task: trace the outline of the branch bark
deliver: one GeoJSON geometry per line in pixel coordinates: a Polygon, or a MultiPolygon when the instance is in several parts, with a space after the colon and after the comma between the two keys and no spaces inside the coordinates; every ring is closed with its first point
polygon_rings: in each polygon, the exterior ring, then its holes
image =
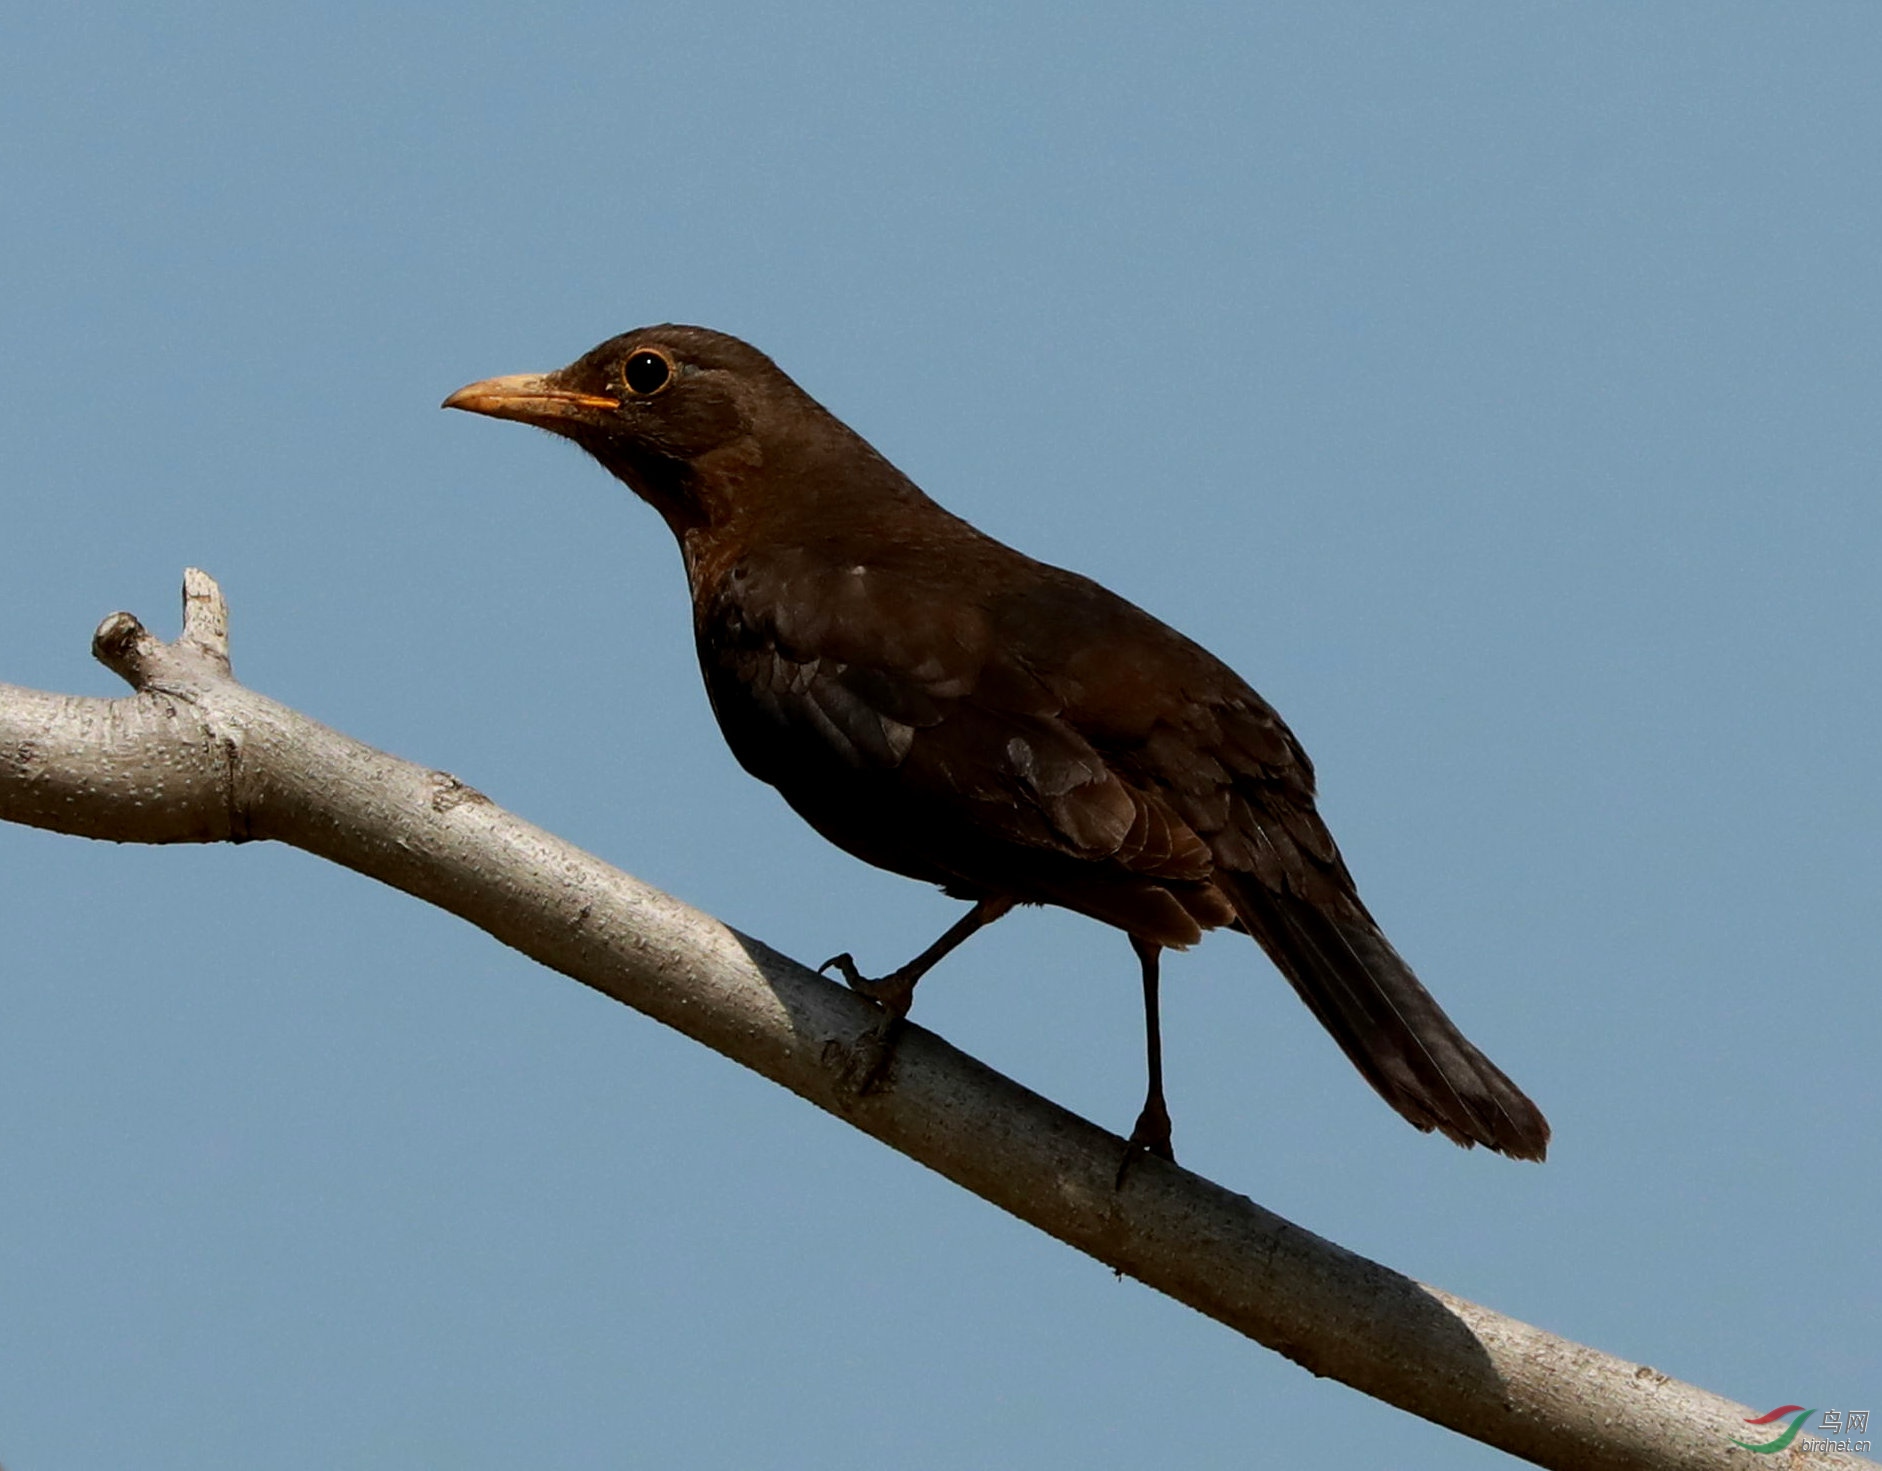
{"type": "MultiPolygon", "coordinates": [[[[1121,1189],[1114,1185],[1123,1141],[997,1074],[916,1025],[905,1028],[885,1087],[859,1094],[875,1046],[880,1013],[844,988],[500,809],[454,777],[383,754],[240,686],[229,669],[226,605],[213,580],[193,569],[185,574],[183,635],[167,645],[123,612],[99,626],[93,652],[136,691],[118,700],[65,697],[0,684],[0,818],[82,836],[145,843],[274,840],[300,847],[445,908],[537,960],[714,1048],[1055,1237],[1322,1374],[1542,1466],[1561,1468],[1745,1468],[1758,1462],[1732,1438],[1757,1438],[1746,1407],[1428,1287],[1311,1234],[1216,1184],[1152,1157],[1135,1164],[1121,1189]]],[[[1790,1466],[1873,1466],[1849,1455],[1791,1451],[1790,1466]]]]}

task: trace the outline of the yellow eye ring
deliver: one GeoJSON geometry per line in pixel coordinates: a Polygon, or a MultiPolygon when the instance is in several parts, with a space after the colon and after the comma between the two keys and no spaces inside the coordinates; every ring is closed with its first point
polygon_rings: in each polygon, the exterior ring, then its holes
{"type": "Polygon", "coordinates": [[[653,348],[639,348],[630,354],[622,365],[622,381],[628,393],[637,398],[649,397],[667,388],[671,383],[675,374],[675,367],[672,359],[665,351],[653,348]]]}

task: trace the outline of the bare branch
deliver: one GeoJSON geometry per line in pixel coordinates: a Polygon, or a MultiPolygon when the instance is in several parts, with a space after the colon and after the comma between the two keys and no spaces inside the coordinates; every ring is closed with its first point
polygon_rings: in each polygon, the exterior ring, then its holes
{"type": "MultiPolygon", "coordinates": [[[[706,1043],[1048,1233],[1322,1374],[1541,1465],[1562,1468],[1745,1468],[1746,1407],[1432,1289],[1301,1229],[1218,1185],[1154,1158],[1141,1161],[1115,1189],[1122,1141],[978,1063],[917,1026],[906,1028],[886,1087],[859,1097],[854,1082],[871,1058],[880,1013],[852,993],[500,809],[456,779],[371,749],[238,685],[229,673],[226,608],[213,580],[193,570],[186,575],[184,636],[165,645],[125,613],[99,627],[94,652],[136,691],[117,701],[62,697],[0,685],[0,818],[90,837],[150,843],[272,839],[309,850],[452,911],[533,958],[706,1043]]],[[[1788,1465],[1871,1466],[1850,1456],[1790,1451],[1788,1465]]]]}

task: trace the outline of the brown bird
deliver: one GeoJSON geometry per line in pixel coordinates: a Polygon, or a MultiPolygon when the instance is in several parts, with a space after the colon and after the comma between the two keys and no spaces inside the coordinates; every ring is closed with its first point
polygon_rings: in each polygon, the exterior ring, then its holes
{"type": "Polygon", "coordinates": [[[1095,582],[1010,549],[942,508],[751,345],[697,326],[659,325],[616,336],[555,373],[492,378],[452,393],[444,406],[528,423],[573,440],[659,512],[679,542],[690,583],[698,655],[714,712],[735,757],[832,843],[873,865],[934,884],[973,907],[928,949],[883,979],[863,980],[847,954],[828,963],[900,1021],[922,974],[970,935],[1019,904],[1057,904],[1124,930],[1140,960],[1150,1084],[1132,1145],[1172,1158],[1170,1123],[1162,1092],[1157,994],[1160,953],[1222,926],[1252,935],[1373,1088],[1413,1126],[1520,1158],[1543,1159],[1551,1131],[1537,1107],[1456,1028],[1374,923],[1314,805],[1314,769],[1291,731],[1251,687],[1205,649],[1095,582]]]}

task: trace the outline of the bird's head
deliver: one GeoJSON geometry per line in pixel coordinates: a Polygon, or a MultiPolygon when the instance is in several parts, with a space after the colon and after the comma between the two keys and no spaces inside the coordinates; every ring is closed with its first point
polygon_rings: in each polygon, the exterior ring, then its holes
{"type": "Polygon", "coordinates": [[[442,406],[528,423],[574,441],[657,509],[678,535],[727,522],[754,485],[776,484],[779,470],[824,446],[857,441],[761,352],[736,338],[698,327],[668,324],[637,329],[606,341],[559,371],[486,379],[452,393],[442,406]]]}

